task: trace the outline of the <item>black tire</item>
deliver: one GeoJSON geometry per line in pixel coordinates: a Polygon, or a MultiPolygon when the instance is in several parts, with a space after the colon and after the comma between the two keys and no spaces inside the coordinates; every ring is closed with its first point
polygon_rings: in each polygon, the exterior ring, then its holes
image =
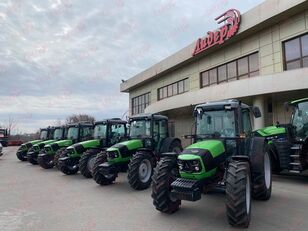
{"type": "Polygon", "coordinates": [[[232,161],[228,167],[226,181],[226,211],[229,224],[233,226],[246,228],[249,226],[251,214],[251,176],[249,163],[247,162],[232,161]]]}
{"type": "Polygon", "coordinates": [[[272,171],[274,174],[278,174],[283,170],[280,166],[279,155],[276,148],[275,148],[274,144],[269,144],[268,146],[268,150],[270,155],[271,161],[271,167],[272,171]]]}
{"type": "Polygon", "coordinates": [[[83,153],[79,161],[79,168],[80,172],[84,177],[88,178],[92,178],[92,175],[93,169],[88,169],[90,168],[89,163],[89,162],[93,160],[93,158],[96,158],[96,156],[100,150],[98,149],[90,149],[83,153]]]}
{"type": "Polygon", "coordinates": [[[20,148],[19,148],[16,154],[17,158],[21,161],[27,161],[27,157],[23,155],[20,151],[20,148]]]}
{"type": "Polygon", "coordinates": [[[171,187],[172,182],[175,181],[179,174],[178,166],[177,163],[177,159],[174,157],[163,157],[158,163],[155,169],[154,168],[154,173],[152,179],[152,192],[153,204],[158,211],[165,213],[172,213],[176,212],[179,208],[181,204],[181,200],[177,199],[173,199],[170,197],[171,187]]]}
{"type": "Polygon", "coordinates": [[[66,148],[62,148],[58,150],[57,150],[55,155],[54,158],[54,165],[58,168],[56,169],[60,170],[60,165],[59,167],[58,162],[59,158],[65,157],[66,155],[66,148]]]}
{"type": "Polygon", "coordinates": [[[142,190],[147,189],[150,185],[152,180],[153,170],[155,162],[155,159],[154,159],[152,154],[148,152],[143,151],[139,151],[134,155],[133,156],[128,166],[128,181],[131,187],[136,190],[142,190]],[[141,173],[142,175],[139,174],[141,173]]]}
{"type": "Polygon", "coordinates": [[[253,192],[252,197],[257,200],[269,200],[271,196],[272,188],[272,184],[271,159],[270,154],[267,147],[265,147],[264,152],[262,156],[259,157],[262,159],[252,166],[252,174],[253,192]]]}
{"type": "Polygon", "coordinates": [[[171,144],[169,148],[169,152],[174,152],[178,154],[183,150],[182,146],[180,141],[176,140],[174,140],[171,144]]]}
{"type": "Polygon", "coordinates": [[[103,185],[107,185],[112,184],[115,180],[117,176],[115,175],[110,177],[106,177],[102,174],[99,171],[99,165],[107,161],[107,159],[106,152],[104,151],[97,154],[93,168],[93,178],[97,184],[103,185]]]}
{"type": "MultiPolygon", "coordinates": [[[[37,165],[38,164],[37,159],[36,159],[31,156],[27,155],[27,158],[28,162],[32,164],[33,165],[37,165]]],[[[28,152],[34,151],[33,150],[31,147],[28,152]]]]}
{"type": "Polygon", "coordinates": [[[62,165],[60,168],[60,169],[64,174],[69,175],[73,175],[77,173],[79,169],[78,168],[72,169],[65,165],[62,165]]]}
{"type": "MultiPolygon", "coordinates": [[[[54,162],[49,161],[51,160],[47,161],[49,160],[45,158],[41,158],[39,155],[38,159],[38,163],[40,166],[41,167],[45,169],[50,169],[54,167],[54,162]]],[[[55,157],[51,156],[50,159],[51,157],[51,159],[55,157]]]]}

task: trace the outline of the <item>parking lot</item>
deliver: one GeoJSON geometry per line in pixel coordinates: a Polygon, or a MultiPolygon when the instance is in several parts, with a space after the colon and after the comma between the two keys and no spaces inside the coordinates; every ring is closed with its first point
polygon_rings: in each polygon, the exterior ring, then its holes
{"type": "MultiPolygon", "coordinates": [[[[15,155],[17,147],[9,147],[4,149],[4,154],[0,159],[0,231],[25,230],[70,230],[83,231],[106,230],[162,230],[166,231],[225,230],[234,230],[228,225],[225,215],[224,194],[212,194],[203,196],[202,200],[195,203],[183,202],[180,210],[172,215],[161,214],[153,208],[150,194],[152,190],[135,191],[130,188],[126,180],[126,174],[121,174],[114,185],[103,187],[98,185],[91,179],[86,179],[80,175],[67,176],[54,169],[46,170],[25,162],[18,161],[15,155]]],[[[296,230],[307,230],[308,224],[308,176],[283,176],[274,176],[272,199],[267,202],[254,202],[252,220],[249,230],[277,230],[281,231],[296,230]]]]}

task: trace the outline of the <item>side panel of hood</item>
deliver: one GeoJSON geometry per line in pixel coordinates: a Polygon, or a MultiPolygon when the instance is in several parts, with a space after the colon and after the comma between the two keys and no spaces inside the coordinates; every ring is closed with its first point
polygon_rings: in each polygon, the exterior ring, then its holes
{"type": "Polygon", "coordinates": [[[70,139],[66,140],[63,140],[57,141],[50,144],[45,145],[45,147],[50,147],[51,145],[52,144],[56,144],[60,146],[58,147],[66,147],[72,145],[72,140],[68,140],[70,139]]]}
{"type": "Polygon", "coordinates": [[[281,134],[285,134],[286,132],[286,131],[284,127],[270,126],[268,127],[267,127],[260,129],[256,131],[260,136],[265,137],[277,135],[281,134]]]}
{"type": "Polygon", "coordinates": [[[134,150],[140,148],[144,147],[143,146],[143,145],[142,141],[138,139],[133,139],[135,140],[130,140],[118,143],[114,145],[107,149],[107,151],[114,151],[118,149],[120,149],[124,147],[125,147],[129,150],[134,150]]]}
{"type": "Polygon", "coordinates": [[[94,140],[89,140],[77,143],[71,146],[75,148],[76,146],[80,146],[80,145],[84,147],[85,148],[91,148],[98,147],[100,145],[100,141],[97,139],[92,139],[94,140]]]}

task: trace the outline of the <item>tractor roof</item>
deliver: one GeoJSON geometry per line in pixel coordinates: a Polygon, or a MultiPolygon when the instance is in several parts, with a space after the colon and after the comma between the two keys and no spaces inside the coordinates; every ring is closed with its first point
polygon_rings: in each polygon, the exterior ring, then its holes
{"type": "Polygon", "coordinates": [[[115,124],[125,124],[128,122],[124,120],[122,120],[119,118],[110,118],[112,119],[107,119],[99,121],[98,121],[94,123],[95,125],[100,124],[110,123],[115,124]]]}
{"type": "Polygon", "coordinates": [[[237,108],[241,107],[242,108],[249,108],[247,109],[251,108],[247,105],[238,100],[234,99],[227,99],[229,100],[225,100],[206,102],[207,103],[197,105],[194,110],[197,110],[197,108],[201,108],[205,111],[218,110],[224,110],[227,105],[228,108],[228,106],[232,108],[237,108]]]}
{"type": "Polygon", "coordinates": [[[84,121],[84,122],[75,123],[67,124],[67,127],[76,127],[80,125],[83,126],[93,126],[93,123],[88,121],[84,121]]]}
{"type": "Polygon", "coordinates": [[[138,114],[130,117],[129,119],[131,120],[146,119],[153,119],[151,118],[158,119],[167,119],[168,121],[168,117],[166,116],[161,115],[156,113],[141,113],[143,114],[138,114]]]}
{"type": "Polygon", "coordinates": [[[289,104],[292,105],[296,105],[300,103],[308,101],[308,98],[303,98],[301,99],[295,100],[290,102],[289,104]]]}

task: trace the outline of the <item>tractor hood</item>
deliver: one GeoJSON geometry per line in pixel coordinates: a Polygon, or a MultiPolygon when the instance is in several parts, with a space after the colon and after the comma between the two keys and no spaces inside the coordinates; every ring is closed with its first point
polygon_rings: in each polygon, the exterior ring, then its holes
{"type": "Polygon", "coordinates": [[[138,149],[143,147],[143,143],[142,140],[138,139],[132,139],[134,140],[130,140],[118,143],[114,145],[107,149],[108,153],[110,151],[119,151],[121,153],[128,150],[130,151],[138,149]]]}
{"type": "Polygon", "coordinates": [[[185,149],[182,152],[178,157],[180,172],[181,177],[183,178],[199,180],[209,177],[213,176],[216,172],[218,167],[221,163],[225,161],[225,148],[223,143],[219,140],[207,140],[205,141],[198,142],[189,146],[185,149]]]}
{"type": "Polygon", "coordinates": [[[35,150],[33,151],[38,151],[45,147],[45,145],[49,144],[55,141],[56,140],[45,140],[47,141],[42,141],[32,146],[32,148],[35,150]]]}
{"type": "Polygon", "coordinates": [[[257,130],[256,133],[261,136],[264,137],[277,136],[275,135],[285,134],[286,132],[285,128],[284,127],[270,126],[268,127],[267,127],[257,130]]]}
{"type": "Polygon", "coordinates": [[[100,146],[102,141],[99,139],[92,139],[94,140],[89,140],[78,143],[72,145],[67,148],[68,154],[71,157],[75,157],[79,156],[88,149],[92,148],[96,148],[100,146]]]}
{"type": "Polygon", "coordinates": [[[68,139],[66,140],[61,140],[51,143],[47,145],[44,146],[47,147],[51,147],[53,145],[58,145],[60,147],[64,147],[72,145],[72,140],[68,139]]]}
{"type": "Polygon", "coordinates": [[[33,141],[28,141],[28,142],[21,144],[23,145],[27,145],[31,144],[34,145],[38,143],[42,142],[42,140],[31,140],[33,141]]]}

